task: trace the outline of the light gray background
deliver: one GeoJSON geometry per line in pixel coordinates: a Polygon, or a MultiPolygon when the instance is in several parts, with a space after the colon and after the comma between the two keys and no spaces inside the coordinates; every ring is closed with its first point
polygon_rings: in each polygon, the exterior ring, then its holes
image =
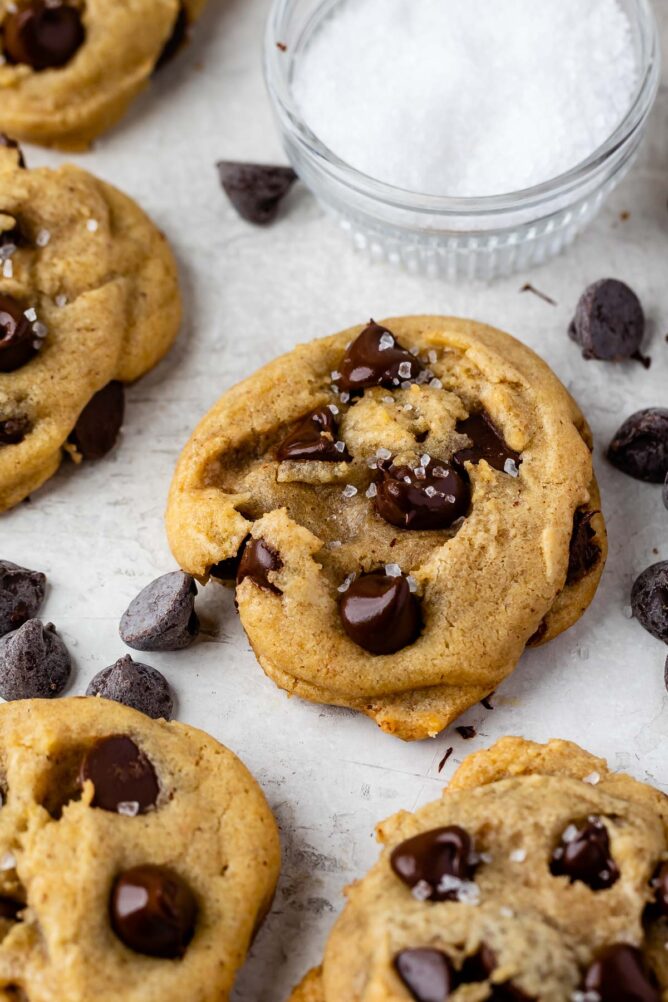
{"type": "MultiPolygon", "coordinates": [[[[610,534],[610,559],[593,607],[576,627],[544,649],[528,653],[495,698],[493,713],[476,706],[460,720],[477,726],[479,735],[469,743],[447,733],[430,742],[408,745],[381,734],[370,721],[349,713],[289,700],[263,676],[240,629],[230,594],[213,586],[200,598],[206,632],[188,652],[146,657],[165,672],[179,695],[178,717],[210,731],[238,753],[259,778],[282,826],[284,869],[273,912],[257,940],[234,995],[235,1002],[283,1002],[292,984],[320,955],[323,941],[341,904],[341,887],[364,872],[375,856],[374,823],[402,807],[410,810],[435,797],[462,756],[504,734],[575,739],[621,768],[668,790],[668,700],[662,679],[666,648],[625,616],[632,580],[645,566],[668,555],[668,512],[661,506],[660,489],[628,479],[607,465],[602,452],[620,421],[637,408],[668,403],[668,75],[667,71],[642,159],[589,232],[566,255],[537,271],[485,286],[455,286],[374,265],[352,251],[345,238],[304,190],[295,190],[278,225],[264,232],[238,220],[219,189],[214,163],[220,158],[283,161],[265,97],[261,69],[261,41],[269,0],[212,0],[189,50],[140,98],[122,125],[76,161],[133,195],[166,231],[181,262],[187,322],[176,348],[154,372],[128,392],[127,424],[120,445],[106,461],[76,469],[68,462],[44,489],[1,521],[1,556],[48,572],[51,585],[45,611],[69,644],[76,662],[70,693],[83,693],[91,676],[125,652],[116,632],[119,616],[138,589],[173,566],[161,522],[173,464],[195,423],[225,389],[292,345],[374,317],[417,312],[461,314],[504,327],[540,352],[579,400],[597,435],[596,459],[610,534]],[[650,372],[633,363],[616,366],[583,360],[565,333],[572,311],[585,283],[608,275],[623,278],[639,292],[649,317],[646,351],[654,358],[650,372]],[[558,301],[555,307],[519,290],[527,279],[558,301]],[[450,744],[455,751],[440,776],[437,764],[450,744]]],[[[31,164],[60,163],[59,155],[28,149],[31,164]]],[[[656,0],[665,43],[668,48],[668,0],[656,0]]]]}

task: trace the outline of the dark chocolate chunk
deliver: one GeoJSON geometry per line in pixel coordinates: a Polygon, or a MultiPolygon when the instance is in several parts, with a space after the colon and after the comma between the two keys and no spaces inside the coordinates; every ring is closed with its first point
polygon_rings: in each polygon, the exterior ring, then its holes
{"type": "Polygon", "coordinates": [[[621,425],[609,446],[607,455],[611,463],[623,472],[637,479],[653,483],[663,483],[668,473],[668,408],[649,408],[634,413],[621,425]]]}
{"type": "Polygon", "coordinates": [[[335,380],[340,390],[348,392],[360,391],[365,388],[379,385],[390,388],[396,388],[406,381],[415,380],[419,374],[425,370],[424,364],[410,352],[403,348],[392,333],[372,320],[369,324],[348,348],[340,367],[340,377],[335,380]]]}
{"type": "Polygon", "coordinates": [[[19,143],[14,140],[1,131],[0,133],[0,147],[2,147],[17,150],[19,154],[19,160],[18,158],[19,167],[24,168],[27,166],[19,143]]]}
{"type": "Polygon", "coordinates": [[[654,891],[654,901],[656,912],[663,917],[668,917],[668,861],[659,865],[656,870],[651,881],[651,885],[654,891]]]}
{"type": "Polygon", "coordinates": [[[143,814],[155,806],[160,790],[154,767],[147,757],[129,736],[118,734],[99,739],[85,755],[80,767],[80,783],[91,781],[94,787],[92,806],[110,812],[126,814],[143,814]]]}
{"type": "Polygon", "coordinates": [[[172,60],[185,45],[187,43],[189,30],[189,19],[183,2],[181,2],[177,16],[171,33],[155,65],[155,71],[162,69],[165,65],[172,60]]]}
{"type": "Polygon", "coordinates": [[[46,578],[44,574],[21,567],[9,561],[0,561],[0,636],[16,630],[28,620],[36,616],[44,600],[46,585],[46,578]]]}
{"type": "Polygon", "coordinates": [[[467,514],[470,503],[470,489],[467,476],[443,460],[430,459],[424,466],[420,463],[416,468],[401,465],[397,466],[389,461],[378,462],[377,492],[374,499],[375,510],[387,522],[401,528],[415,530],[433,530],[449,528],[457,519],[467,514]]]}
{"type": "Polygon", "coordinates": [[[435,901],[458,900],[461,882],[472,881],[478,861],[474,853],[472,839],[464,829],[453,825],[424,832],[401,843],[393,851],[390,858],[390,865],[395,874],[411,889],[417,889],[416,895],[421,900],[435,901]]]}
{"type": "Polygon", "coordinates": [[[128,646],[141,651],[169,651],[180,650],[190,645],[199,632],[199,621],[194,609],[197,587],[191,575],[179,570],[162,575],[149,584],[134,598],[121,618],[119,630],[121,638],[128,646]]]}
{"type": "Polygon", "coordinates": [[[280,589],[270,581],[268,576],[269,572],[279,570],[283,567],[283,563],[278,553],[261,538],[251,538],[244,548],[238,567],[236,582],[239,586],[248,576],[257,586],[281,595],[280,589]]]}
{"type": "Polygon", "coordinates": [[[96,460],[106,455],[114,446],[123,423],[124,413],[124,391],[123,384],[117,381],[112,381],[96,393],[83,409],[71,434],[69,440],[85,460],[96,460]]]}
{"type": "Polygon", "coordinates": [[[566,580],[566,585],[572,585],[578,582],[588,575],[600,561],[601,555],[600,546],[595,542],[596,532],[591,525],[591,521],[596,512],[580,508],[575,513],[569,552],[569,561],[566,580]]]}
{"type": "Polygon", "coordinates": [[[477,734],[476,728],[474,726],[466,725],[462,725],[455,728],[460,735],[464,740],[469,740],[475,737],[477,734]]]}
{"type": "Polygon", "coordinates": [[[457,451],[453,457],[453,461],[462,467],[467,462],[477,465],[482,459],[497,470],[515,475],[521,463],[521,456],[507,445],[502,435],[485,412],[473,413],[467,418],[458,422],[456,426],[456,431],[467,436],[471,440],[471,445],[457,451]]]}
{"type": "Polygon", "coordinates": [[[12,372],[26,364],[39,350],[35,347],[36,339],[32,323],[25,315],[23,307],[14,299],[6,295],[0,295],[0,372],[12,372]]]}
{"type": "Polygon", "coordinates": [[[76,7],[58,0],[30,0],[19,4],[16,9],[7,14],[2,25],[3,51],[8,61],[15,64],[25,64],[37,71],[61,67],[68,63],[83,44],[85,33],[80,12],[76,7]]]}
{"type": "Polygon", "coordinates": [[[455,971],[451,961],[442,951],[431,948],[404,949],[395,956],[394,967],[400,979],[416,1002],[444,1002],[456,988],[455,971]]]}
{"type": "Polygon", "coordinates": [[[633,584],[631,595],[631,605],[634,616],[643,627],[656,638],[668,644],[668,561],[662,561],[652,565],[642,572],[633,584]]]}
{"type": "Polygon", "coordinates": [[[19,628],[0,639],[0,696],[6,700],[33,698],[52,698],[59,695],[67,684],[71,671],[71,662],[68,650],[51,623],[43,624],[39,619],[29,619],[19,628]]]}
{"type": "Polygon", "coordinates": [[[13,922],[17,921],[19,914],[25,909],[26,905],[12,898],[5,896],[0,896],[0,921],[4,920],[13,922]]]}
{"type": "Polygon", "coordinates": [[[609,835],[605,826],[599,818],[592,816],[583,824],[573,824],[568,826],[552,856],[550,866],[551,873],[556,876],[567,876],[571,883],[579,880],[597,892],[611,887],[619,878],[619,870],[610,853],[609,835]]]}
{"type": "Polygon", "coordinates": [[[164,958],[177,958],[183,956],[194,933],[198,908],[193,892],[181,877],[167,868],[148,864],[125,871],[114,882],[110,898],[110,918],[114,932],[123,943],[133,951],[150,956],[164,958]]]}
{"type": "Polygon", "coordinates": [[[16,445],[21,443],[32,428],[31,422],[27,417],[19,416],[20,417],[8,418],[0,421],[0,446],[5,445],[16,445]]]}
{"type": "Polygon", "coordinates": [[[340,600],[339,609],[342,625],[348,636],[359,646],[373,654],[382,655],[391,654],[413,643],[419,635],[422,623],[419,603],[415,595],[411,593],[407,580],[403,575],[392,576],[377,572],[360,576],[352,582],[340,600]]]}
{"type": "Polygon", "coordinates": [[[337,431],[338,425],[332,412],[326,406],[314,410],[304,417],[297,426],[278,446],[277,457],[279,461],[292,460],[314,460],[330,462],[350,462],[351,458],[344,443],[338,441],[337,431]]]}
{"type": "Polygon", "coordinates": [[[616,361],[629,358],[639,351],[644,336],[645,320],[641,304],[635,293],[623,282],[613,279],[603,279],[592,284],[584,292],[577,306],[575,316],[568,330],[570,338],[579,344],[586,359],[594,359],[616,361]]]}
{"type": "Polygon", "coordinates": [[[595,992],[601,1002],[660,1002],[661,994],[646,967],[642,952],[629,944],[619,943],[606,948],[589,967],[584,977],[584,989],[588,992],[595,992]]]}
{"type": "Polygon", "coordinates": [[[264,165],[221,160],[217,165],[222,186],[231,203],[239,215],[248,222],[258,225],[268,225],[275,220],[281,202],[297,179],[296,173],[290,167],[264,165]]]}
{"type": "Polygon", "coordinates": [[[476,953],[465,958],[464,962],[460,971],[460,983],[476,983],[487,980],[493,972],[497,966],[497,959],[495,954],[491,948],[486,944],[482,943],[476,953]]]}
{"type": "Polygon", "coordinates": [[[162,673],[150,666],[136,662],[128,655],[117,660],[115,664],[100,671],[91,681],[86,691],[86,696],[97,696],[118,702],[131,707],[154,719],[162,718],[168,720],[172,718],[174,701],[169,685],[162,673]]]}

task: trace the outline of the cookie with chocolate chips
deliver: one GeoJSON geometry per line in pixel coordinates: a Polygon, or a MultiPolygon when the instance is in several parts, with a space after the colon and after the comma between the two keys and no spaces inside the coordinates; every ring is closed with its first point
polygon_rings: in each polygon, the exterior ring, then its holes
{"type": "Polygon", "coordinates": [[[365,998],[386,1002],[465,1002],[471,1000],[502,1002],[661,1002],[668,992],[667,923],[668,851],[668,803],[662,793],[629,777],[610,772],[605,762],[568,742],[554,740],[543,746],[517,738],[506,738],[464,760],[441,799],[413,813],[401,812],[378,826],[376,834],[383,847],[378,864],[346,890],[347,902],[327,941],[322,966],[310,972],[288,1002],[330,1002],[365,998]]]}
{"type": "Polygon", "coordinates": [[[181,456],[171,489],[166,522],[172,550],[181,568],[203,582],[236,576],[236,599],[242,623],[264,671],[285,690],[313,701],[352,707],[374,718],[384,730],[410,740],[434,735],[492,690],[512,671],[526,646],[550,640],[580,618],[596,591],[606,556],[605,528],[592,466],[590,432],[579,408],[543,361],[509,335],[473,322],[437,317],[408,317],[372,322],[297,348],[227,392],[200,424],[181,456]]]}
{"type": "Polygon", "coordinates": [[[232,753],[202,731],[180,724],[154,720],[118,703],[100,699],[73,698],[50,702],[32,699],[0,706],[0,998],[89,1002],[99,1000],[198,999],[202,1002],[226,1002],[254,934],[270,907],[279,869],[278,832],[272,813],[253,777],[232,753]]]}
{"type": "Polygon", "coordinates": [[[174,56],[187,37],[189,28],[204,7],[205,0],[142,0],[138,3],[107,3],[91,0],[0,0],[0,129],[21,140],[68,149],[82,149],[121,118],[136,95],[145,87],[154,71],[174,56]]]}
{"type": "Polygon", "coordinates": [[[167,352],[179,329],[181,308],[176,264],[164,237],[134,202],[107,184],[74,167],[25,169],[16,146],[0,144],[0,512],[17,504],[53,475],[66,453],[77,463],[98,460],[115,447],[124,419],[124,384],[143,376],[167,352]]]}

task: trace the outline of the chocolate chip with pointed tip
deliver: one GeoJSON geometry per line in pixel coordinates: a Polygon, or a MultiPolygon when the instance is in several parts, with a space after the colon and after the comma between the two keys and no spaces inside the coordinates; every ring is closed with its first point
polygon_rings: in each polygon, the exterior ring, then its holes
{"type": "Polygon", "coordinates": [[[521,455],[508,446],[503,436],[496,427],[486,412],[478,412],[472,414],[467,418],[457,422],[456,431],[467,436],[472,441],[470,445],[459,450],[453,455],[453,462],[461,466],[468,462],[477,465],[481,460],[485,460],[488,464],[499,471],[507,473],[511,470],[517,470],[522,462],[521,455]]]}
{"type": "Polygon", "coordinates": [[[390,655],[413,643],[419,636],[422,624],[419,602],[411,590],[404,575],[393,576],[375,572],[357,577],[342,595],[339,605],[340,618],[345,632],[358,646],[375,655],[390,655]]]}
{"type": "Polygon", "coordinates": [[[7,445],[16,445],[22,442],[32,429],[32,425],[29,419],[23,416],[0,420],[0,446],[7,445]]]}
{"type": "Polygon", "coordinates": [[[653,636],[668,644],[668,561],[661,561],[652,565],[640,574],[633,585],[631,593],[631,606],[633,614],[643,628],[653,636]]]}
{"type": "Polygon", "coordinates": [[[173,871],[161,866],[146,864],[125,871],[115,880],[110,897],[110,919],[114,932],[126,946],[137,953],[160,958],[177,958],[183,956],[195,930],[198,908],[194,894],[184,879],[173,871]]]}
{"type": "Polygon", "coordinates": [[[608,831],[600,818],[592,816],[584,823],[575,824],[567,828],[563,834],[560,842],[553,852],[550,864],[550,871],[555,876],[567,876],[571,883],[578,881],[584,883],[595,891],[601,891],[609,888],[616,883],[620,875],[618,867],[611,855],[608,831]]]}
{"type": "Polygon", "coordinates": [[[217,164],[222,186],[233,207],[242,218],[251,223],[258,225],[268,225],[275,220],[281,203],[297,179],[297,175],[291,167],[266,165],[231,161],[222,161],[217,164]]]}
{"type": "Polygon", "coordinates": [[[89,684],[86,691],[87,696],[96,696],[124,704],[154,719],[172,719],[174,702],[169,684],[161,672],[151,666],[136,662],[128,654],[118,659],[115,663],[96,674],[89,684]]]}
{"type": "Polygon", "coordinates": [[[18,151],[18,164],[20,168],[25,169],[26,167],[26,162],[21,148],[18,142],[9,137],[6,133],[0,132],[0,147],[12,149],[18,151]]]}
{"type": "Polygon", "coordinates": [[[661,994],[645,964],[642,953],[637,948],[625,943],[608,946],[589,967],[584,978],[584,989],[588,992],[595,992],[601,1002],[660,1002],[661,994]]]}
{"type": "Polygon", "coordinates": [[[251,538],[244,548],[239,564],[236,580],[237,587],[247,578],[251,579],[256,585],[264,589],[280,595],[281,591],[275,584],[271,582],[268,576],[270,572],[279,570],[283,567],[283,563],[278,553],[263,538],[251,538]]]}
{"type": "Polygon", "coordinates": [[[128,735],[115,734],[100,739],[88,750],[82,761],[79,776],[80,785],[90,780],[94,787],[92,806],[112,813],[122,813],[126,805],[136,805],[136,814],[144,814],[155,806],[160,792],[159,782],[154,767],[146,755],[128,735]]]}
{"type": "Polygon", "coordinates": [[[584,358],[612,361],[617,361],[633,357],[639,350],[644,336],[645,320],[643,309],[637,295],[624,283],[615,279],[603,279],[592,284],[586,289],[577,305],[575,316],[569,328],[569,337],[581,346],[584,358]]]}
{"type": "Polygon", "coordinates": [[[390,866],[400,880],[413,890],[419,883],[421,891],[420,900],[438,901],[457,900],[458,888],[450,886],[449,877],[462,882],[472,880],[477,866],[473,843],[469,834],[461,826],[452,825],[423,832],[406,840],[395,847],[390,856],[390,866]]]}
{"type": "Polygon", "coordinates": [[[645,482],[663,483],[668,474],[668,408],[648,408],[634,413],[621,425],[610,443],[607,454],[609,461],[620,470],[628,475],[645,482]]]}
{"type": "Polygon", "coordinates": [[[84,42],[85,32],[80,11],[76,7],[61,0],[28,0],[7,13],[1,27],[4,55],[10,63],[27,65],[36,71],[62,67],[70,61],[84,42]]]}
{"type": "Polygon", "coordinates": [[[0,372],[11,372],[20,368],[33,358],[38,350],[35,346],[36,339],[32,327],[32,323],[25,315],[24,307],[15,299],[6,295],[0,295],[0,372]]]}
{"type": "Polygon", "coordinates": [[[278,461],[299,460],[330,462],[351,462],[351,457],[343,441],[337,449],[338,437],[338,424],[328,407],[319,407],[307,414],[279,445],[277,451],[278,461]]]}
{"type": "Polygon", "coordinates": [[[9,561],[0,561],[0,636],[16,630],[28,620],[36,616],[44,600],[47,579],[43,573],[24,568],[9,561]]]}
{"type": "Polygon", "coordinates": [[[450,959],[442,951],[432,948],[414,948],[400,951],[394,958],[394,967],[401,981],[416,1002],[445,1002],[456,987],[456,973],[450,959]]]}
{"type": "Polygon", "coordinates": [[[122,382],[112,381],[97,392],[83,409],[71,434],[68,439],[85,460],[97,460],[106,455],[114,446],[123,423],[124,413],[124,388],[122,382]]]}
{"type": "Polygon", "coordinates": [[[436,530],[449,528],[456,520],[466,515],[470,505],[470,488],[467,476],[446,462],[432,458],[426,466],[419,465],[415,468],[403,465],[396,466],[390,461],[379,461],[374,504],[376,512],[388,523],[407,530],[436,530]]]}
{"type": "Polygon", "coordinates": [[[43,624],[39,619],[29,619],[19,628],[0,639],[0,696],[6,700],[37,698],[52,698],[58,696],[66,686],[71,672],[71,660],[67,649],[52,623],[43,624]]]}
{"type": "Polygon", "coordinates": [[[590,522],[597,512],[579,508],[575,512],[572,532],[569,549],[569,560],[566,581],[566,585],[573,585],[586,577],[597,565],[601,558],[601,550],[596,540],[596,532],[590,522]]]}
{"type": "Polygon", "coordinates": [[[401,345],[392,332],[371,320],[367,326],[347,349],[340,367],[340,375],[336,380],[339,389],[348,392],[358,392],[374,386],[382,386],[395,389],[403,382],[414,380],[425,370],[424,363],[401,345]]]}
{"type": "Polygon", "coordinates": [[[119,629],[120,637],[128,646],[141,651],[172,651],[184,649],[190,645],[199,632],[199,621],[194,609],[197,587],[192,576],[179,570],[162,575],[149,584],[134,598],[121,618],[119,629]]]}

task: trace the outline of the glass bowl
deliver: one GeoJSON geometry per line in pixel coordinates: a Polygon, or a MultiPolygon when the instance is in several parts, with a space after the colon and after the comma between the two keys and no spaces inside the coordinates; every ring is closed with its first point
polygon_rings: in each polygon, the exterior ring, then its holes
{"type": "Polygon", "coordinates": [[[291,91],[294,68],[313,34],[341,0],[274,0],[265,35],[265,74],[272,105],[287,156],[302,180],[351,236],[354,245],[375,259],[400,264],[412,271],[457,279],[488,279],[541,264],[564,249],[589,224],[631,165],[647,127],[647,120],[657,94],[660,75],[660,55],[658,29],[649,0],[619,0],[630,20],[639,69],[639,82],[627,114],[609,139],[576,167],[544,183],[511,194],[475,198],[426,195],[393,187],[355,170],[324,145],[305,123],[291,91]]]}

